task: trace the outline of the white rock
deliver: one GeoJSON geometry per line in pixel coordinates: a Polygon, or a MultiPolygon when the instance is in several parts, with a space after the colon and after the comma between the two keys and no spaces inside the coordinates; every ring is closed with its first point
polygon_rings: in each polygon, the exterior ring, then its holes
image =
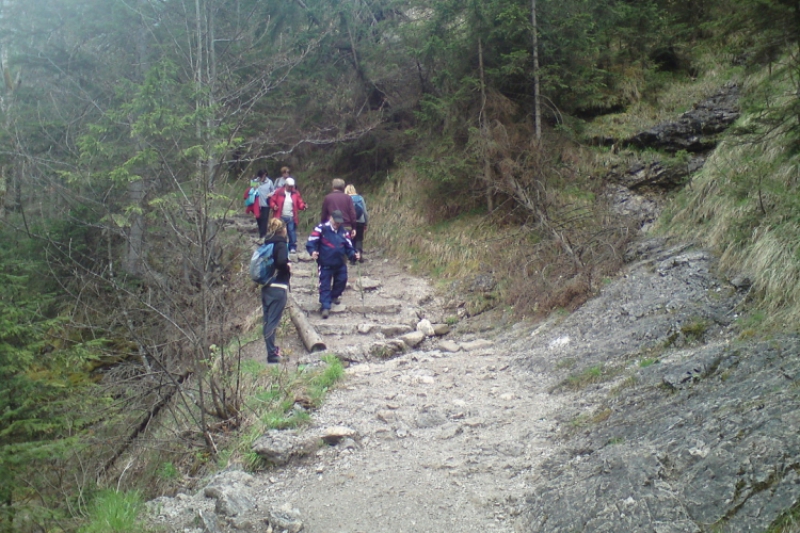
{"type": "Polygon", "coordinates": [[[430,321],[426,319],[424,319],[417,323],[416,328],[417,331],[422,333],[426,336],[430,337],[435,335],[435,331],[430,321]]]}

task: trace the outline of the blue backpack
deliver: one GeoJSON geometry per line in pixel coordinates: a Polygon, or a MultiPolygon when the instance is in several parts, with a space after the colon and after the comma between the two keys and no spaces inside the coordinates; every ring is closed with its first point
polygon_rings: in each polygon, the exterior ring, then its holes
{"type": "Polygon", "coordinates": [[[352,197],[355,209],[356,219],[361,219],[364,214],[365,206],[363,198],[359,195],[353,195],[352,197]]]}
{"type": "Polygon", "coordinates": [[[258,195],[258,187],[250,187],[250,188],[244,201],[246,207],[252,206],[255,202],[258,195]]]}
{"type": "Polygon", "coordinates": [[[267,285],[273,281],[276,273],[276,268],[273,254],[274,248],[274,243],[267,243],[261,245],[252,255],[249,268],[251,278],[253,281],[263,285],[267,285]]]}

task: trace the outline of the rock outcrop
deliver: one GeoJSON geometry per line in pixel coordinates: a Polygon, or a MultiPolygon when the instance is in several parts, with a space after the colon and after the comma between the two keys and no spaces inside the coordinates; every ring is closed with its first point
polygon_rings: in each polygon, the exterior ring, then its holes
{"type": "Polygon", "coordinates": [[[683,150],[690,152],[703,152],[713,149],[718,141],[718,135],[729,127],[739,116],[738,104],[739,90],[738,85],[731,84],[724,87],[717,93],[697,104],[689,111],[682,114],[677,120],[661,124],[643,132],[637,134],[624,142],[624,144],[642,148],[652,148],[672,152],[683,150]]]}
{"type": "MultiPolygon", "coordinates": [[[[575,429],[565,435],[563,449],[543,464],[540,476],[517,525],[518,531],[535,532],[585,531],[665,532],[740,531],[763,531],[800,498],[800,439],[796,431],[800,420],[800,392],[796,383],[800,375],[800,339],[788,336],[765,342],[741,342],[732,337],[731,328],[743,291],[713,276],[713,259],[702,250],[671,248],[662,241],[652,240],[641,243],[627,256],[635,262],[598,297],[555,327],[536,336],[529,356],[518,363],[559,374],[558,361],[574,360],[570,376],[585,375],[586,368],[602,368],[607,378],[580,391],[582,406],[562,411],[562,421],[575,429]]],[[[555,387],[556,394],[568,394],[567,387],[555,387]]]]}

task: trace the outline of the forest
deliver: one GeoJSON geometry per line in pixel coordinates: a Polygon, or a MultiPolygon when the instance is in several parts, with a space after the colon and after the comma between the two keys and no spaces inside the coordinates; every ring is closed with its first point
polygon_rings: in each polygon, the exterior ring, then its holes
{"type": "MultiPolygon", "coordinates": [[[[521,317],[540,317],[555,309],[575,309],[621,266],[621,252],[637,231],[636,223],[610,212],[603,191],[606,171],[635,158],[684,166],[692,154],[637,152],[623,141],[667,116],[676,116],[729,81],[745,87],[730,167],[711,178],[717,185],[673,193],[661,231],[690,236],[720,252],[726,266],[743,265],[752,271],[755,302],[770,329],[795,323],[800,305],[797,173],[800,120],[800,3],[788,0],[194,0],[4,0],[0,8],[0,410],[0,531],[93,531],[92,505],[112,489],[151,497],[161,467],[129,474],[122,459],[153,418],[166,411],[182,430],[152,453],[176,457],[174,464],[196,472],[220,463],[219,434],[245,430],[237,351],[246,334],[239,319],[252,302],[240,270],[252,240],[223,231],[242,208],[242,191],[257,170],[291,166],[309,203],[318,205],[334,176],[357,184],[371,205],[370,239],[392,256],[440,280],[459,280],[491,268],[498,287],[492,298],[469,301],[469,314],[504,305],[521,317]]],[[[308,212],[300,226],[310,230],[314,214],[308,212]]]]}

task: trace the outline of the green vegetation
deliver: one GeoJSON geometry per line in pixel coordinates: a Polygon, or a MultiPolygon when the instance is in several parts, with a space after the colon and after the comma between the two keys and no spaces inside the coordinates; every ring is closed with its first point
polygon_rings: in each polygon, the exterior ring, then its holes
{"type": "MultiPolygon", "coordinates": [[[[259,363],[261,371],[255,383],[255,392],[246,404],[255,417],[242,439],[235,445],[246,467],[252,470],[257,470],[266,466],[258,455],[251,451],[252,443],[267,430],[295,428],[309,423],[311,419],[308,409],[320,407],[327,393],[344,375],[344,368],[340,360],[331,354],[321,356],[321,365],[299,367],[295,370],[272,367],[259,363]]],[[[234,453],[230,459],[236,458],[234,453]]]]}
{"type": "Polygon", "coordinates": [[[708,327],[707,323],[701,319],[695,319],[681,326],[681,333],[690,341],[697,341],[701,340],[708,327]]]}
{"type": "MultiPolygon", "coordinates": [[[[606,177],[640,163],[678,169],[694,154],[638,150],[624,143],[630,136],[676,116],[732,81],[742,92],[742,116],[688,185],[671,197],[656,230],[717,250],[724,273],[744,273],[754,281],[746,302],[758,306],[739,320],[741,339],[800,324],[800,202],[798,172],[800,114],[795,3],[771,0],[618,0],[538,2],[536,28],[531,28],[531,3],[514,0],[355,3],[198,0],[196,13],[144,2],[136,6],[92,0],[39,0],[4,5],[0,33],[4,36],[0,117],[0,400],[0,533],[14,530],[20,519],[41,530],[77,530],[92,487],[82,486],[83,471],[114,471],[113,458],[137,438],[142,422],[159,412],[171,413],[166,435],[190,435],[138,453],[152,462],[122,483],[152,489],[237,459],[257,466],[247,445],[265,429],[302,426],[344,371],[338,361],[290,371],[270,369],[242,357],[242,345],[256,337],[251,306],[256,297],[242,270],[249,238],[226,227],[241,205],[242,182],[261,167],[292,166],[311,209],[301,215],[301,228],[310,228],[331,177],[344,177],[366,194],[371,213],[367,243],[423,273],[434,273],[443,292],[457,279],[486,274],[497,282],[493,292],[460,298],[468,314],[498,306],[520,316],[566,316],[616,274],[636,225],[608,208],[606,177]],[[532,69],[531,35],[538,35],[540,69],[532,69]],[[530,93],[535,80],[541,85],[541,108],[530,93]],[[196,54],[187,55],[183,43],[196,43],[196,54]],[[48,39],[31,38],[46,27],[48,39]]],[[[617,370],[595,365],[569,377],[559,386],[575,391],[618,375],[617,370]]],[[[682,325],[671,341],[700,342],[710,324],[698,319],[682,325]]],[[[661,345],[638,362],[642,368],[657,361],[661,345]]]]}
{"type": "Polygon", "coordinates": [[[79,533],[139,533],[146,531],[139,520],[144,507],[141,494],[135,491],[125,493],[112,490],[104,490],[95,495],[89,509],[87,525],[80,528],[79,533]]]}
{"type": "Polygon", "coordinates": [[[556,390],[567,390],[576,391],[584,389],[590,385],[607,381],[619,374],[619,369],[607,367],[604,363],[585,368],[580,371],[569,376],[555,387],[556,390]]]}

